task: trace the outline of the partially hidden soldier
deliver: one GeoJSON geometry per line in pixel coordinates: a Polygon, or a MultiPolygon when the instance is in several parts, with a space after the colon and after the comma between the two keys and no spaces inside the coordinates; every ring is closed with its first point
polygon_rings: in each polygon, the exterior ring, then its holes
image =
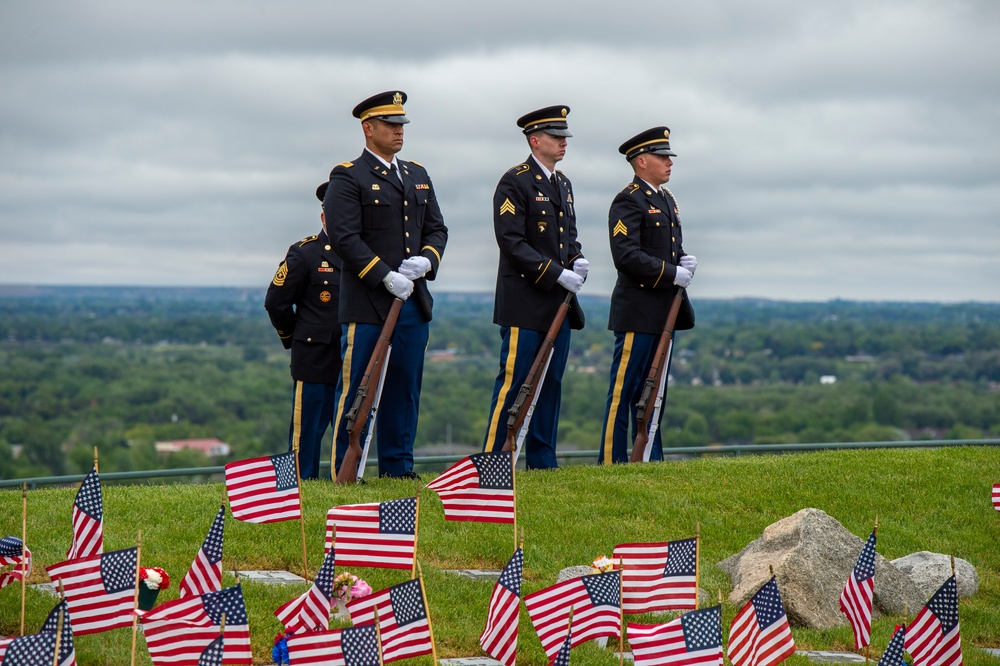
{"type": "MultiPolygon", "coordinates": [[[[612,256],[618,275],[611,299],[609,329],[614,331],[615,345],[610,374],[610,384],[598,461],[604,464],[629,462],[629,429],[634,440],[636,428],[636,409],[675,291],[689,286],[697,266],[697,258],[684,252],[678,206],[672,193],[663,186],[669,181],[674,157],[669,141],[670,128],[658,126],[634,136],[619,147],[635,174],[633,180],[614,197],[609,213],[609,234],[612,256]]],[[[685,296],[673,330],[691,329],[694,325],[694,310],[685,296]]],[[[658,427],[651,443],[650,460],[662,460],[662,432],[658,427]]]]}
{"type": "Polygon", "coordinates": [[[403,125],[409,122],[403,106],[408,96],[401,91],[389,91],[369,97],[354,108],[353,116],[359,119],[365,138],[365,150],[352,162],[341,163],[332,170],[324,204],[329,234],[343,262],[340,309],[343,366],[338,384],[335,423],[335,454],[331,472],[335,477],[348,446],[347,415],[389,310],[396,297],[404,301],[394,332],[375,428],[380,477],[413,478],[413,445],[417,428],[421,382],[433,302],[426,282],[435,278],[449,237],[430,178],[421,164],[396,158],[403,145],[403,125]]]}
{"type": "MultiPolygon", "coordinates": [[[[526,114],[516,121],[529,143],[530,155],[525,162],[509,169],[499,180],[493,199],[494,230],[500,252],[495,295],[494,322],[501,327],[500,366],[493,393],[483,451],[502,450],[507,434],[508,411],[514,402],[559,307],[569,292],[578,293],[587,275],[590,263],[583,257],[577,233],[573,193],[571,181],[554,167],[565,155],[569,133],[566,106],[551,106],[526,114]]],[[[556,450],[562,379],[568,357],[571,329],[583,329],[585,317],[575,296],[556,338],[550,363],[543,380],[524,444],[527,469],[557,468],[556,450]]]]}
{"type": "MultiPolygon", "coordinates": [[[[291,375],[294,382],[292,415],[289,430],[289,451],[298,444],[300,472],[302,479],[318,479],[322,441],[334,415],[336,383],[341,371],[340,327],[338,317],[341,262],[330,242],[325,229],[325,216],[321,211],[320,218],[324,227],[318,234],[304,238],[290,246],[267,290],[264,304],[270,319],[285,349],[291,349],[291,375]]],[[[322,202],[328,184],[323,182],[316,190],[316,195],[322,202]]]]}

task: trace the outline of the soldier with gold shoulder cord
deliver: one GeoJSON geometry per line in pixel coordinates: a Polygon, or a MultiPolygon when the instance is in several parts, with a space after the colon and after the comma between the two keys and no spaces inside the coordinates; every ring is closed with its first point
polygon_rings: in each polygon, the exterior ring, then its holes
{"type": "Polygon", "coordinates": [[[340,318],[342,325],[343,369],[338,383],[333,473],[335,477],[348,446],[346,417],[393,300],[404,300],[391,340],[392,344],[377,418],[376,437],[380,477],[413,478],[413,445],[417,426],[421,381],[433,301],[426,282],[436,278],[448,235],[431,180],[422,164],[396,158],[403,145],[403,125],[410,122],[402,106],[408,97],[401,91],[389,91],[369,97],[354,108],[353,116],[359,120],[365,139],[365,150],[352,162],[341,163],[332,170],[324,204],[329,235],[342,263],[340,318]]]}

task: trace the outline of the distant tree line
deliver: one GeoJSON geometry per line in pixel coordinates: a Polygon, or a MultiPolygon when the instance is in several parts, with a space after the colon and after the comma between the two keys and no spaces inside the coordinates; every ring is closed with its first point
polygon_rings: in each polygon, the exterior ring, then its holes
{"type": "MultiPolygon", "coordinates": [[[[233,459],[281,451],[286,447],[291,388],[287,352],[281,348],[262,308],[262,291],[231,289],[4,288],[0,288],[0,478],[77,473],[89,468],[94,445],[100,448],[103,471],[216,465],[196,451],[157,455],[153,444],[163,440],[216,437],[231,445],[233,459]]],[[[698,326],[677,336],[664,430],[668,446],[917,439],[1000,437],[1000,304],[797,303],[756,300],[697,301],[698,326]]],[[[417,445],[481,446],[497,363],[498,329],[492,322],[492,296],[480,294],[438,294],[424,379],[417,445]]],[[[600,438],[613,339],[607,328],[608,299],[582,298],[588,327],[574,333],[560,424],[560,448],[596,449],[600,438]]]]}

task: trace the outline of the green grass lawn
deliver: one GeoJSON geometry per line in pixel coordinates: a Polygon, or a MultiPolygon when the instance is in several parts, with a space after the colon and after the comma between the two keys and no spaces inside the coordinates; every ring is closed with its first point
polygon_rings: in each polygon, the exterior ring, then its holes
{"type": "MultiPolygon", "coordinates": [[[[576,464],[557,471],[517,473],[518,525],[525,533],[525,595],[552,584],[560,568],[588,563],[623,542],[673,540],[693,536],[700,523],[701,538],[700,586],[715,599],[730,593],[729,577],[714,565],[756,539],[766,526],[807,506],[822,509],[863,540],[879,516],[878,552],[890,560],[921,550],[949,553],[969,561],[979,570],[979,595],[959,602],[965,663],[971,666],[999,663],[973,646],[1000,647],[1000,515],[990,504],[990,485],[1000,481],[1000,449],[980,447],[932,450],[852,451],[694,459],[686,461],[604,468],[576,464]]],[[[452,568],[501,569],[516,547],[513,526],[444,521],[438,496],[426,490],[421,496],[418,547],[439,658],[480,655],[478,641],[493,585],[445,572],[452,568]]],[[[131,547],[142,529],[142,565],[165,567],[173,581],[158,601],[172,599],[216,513],[223,494],[221,483],[159,486],[104,486],[105,551],[131,547]]],[[[301,528],[296,521],[255,526],[229,519],[226,526],[224,561],[226,569],[285,569],[302,575],[301,528]]],[[[401,498],[418,493],[418,482],[374,480],[364,486],[338,487],[328,482],[306,482],[303,489],[310,574],[322,563],[326,513],[331,506],[401,498]]],[[[36,559],[30,582],[47,581],[43,567],[62,561],[70,542],[70,509],[76,489],[39,489],[28,494],[28,545],[36,559]]],[[[306,585],[276,587],[244,581],[255,661],[269,664],[272,641],[280,627],[272,611],[306,589],[306,585]]],[[[77,638],[76,647],[80,664],[128,664],[132,632],[121,629],[77,638]]],[[[825,631],[792,628],[799,649],[850,650],[854,645],[848,625],[825,631]]],[[[0,491],[0,536],[21,534],[21,492],[0,491]]],[[[16,635],[19,629],[20,585],[0,590],[0,635],[16,635]]],[[[521,613],[518,664],[544,664],[546,660],[525,611],[521,613]]],[[[54,604],[54,598],[30,589],[26,601],[26,631],[36,631],[54,604]]],[[[376,569],[355,569],[375,590],[407,580],[410,572],[376,569]]],[[[878,617],[873,624],[872,657],[876,660],[902,617],[878,617]]],[[[618,659],[589,643],[573,650],[573,664],[613,665],[618,659]]],[[[737,607],[723,602],[724,641],[737,607]]],[[[150,664],[140,635],[137,663],[150,664]]],[[[636,616],[633,621],[656,622],[652,617],[636,616]]],[[[430,665],[430,656],[409,661],[430,665]]],[[[223,584],[232,585],[234,577],[227,573],[223,584]]],[[[797,655],[789,663],[809,663],[797,655]]]]}

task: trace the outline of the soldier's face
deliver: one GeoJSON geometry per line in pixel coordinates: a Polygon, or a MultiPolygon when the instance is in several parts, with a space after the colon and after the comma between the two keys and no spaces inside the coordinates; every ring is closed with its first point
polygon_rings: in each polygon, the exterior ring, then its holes
{"type": "Polygon", "coordinates": [[[567,141],[566,137],[559,137],[548,134],[544,132],[536,132],[531,137],[536,140],[534,145],[539,157],[546,161],[553,163],[562,160],[565,154],[567,145],[567,141]]]}
{"type": "Polygon", "coordinates": [[[665,155],[649,154],[647,160],[652,178],[650,182],[657,181],[657,185],[668,182],[670,178],[672,166],[672,160],[670,156],[665,155]]]}
{"type": "Polygon", "coordinates": [[[363,125],[367,143],[372,150],[381,156],[393,156],[403,148],[403,124],[391,123],[374,119],[366,122],[363,125]]]}

